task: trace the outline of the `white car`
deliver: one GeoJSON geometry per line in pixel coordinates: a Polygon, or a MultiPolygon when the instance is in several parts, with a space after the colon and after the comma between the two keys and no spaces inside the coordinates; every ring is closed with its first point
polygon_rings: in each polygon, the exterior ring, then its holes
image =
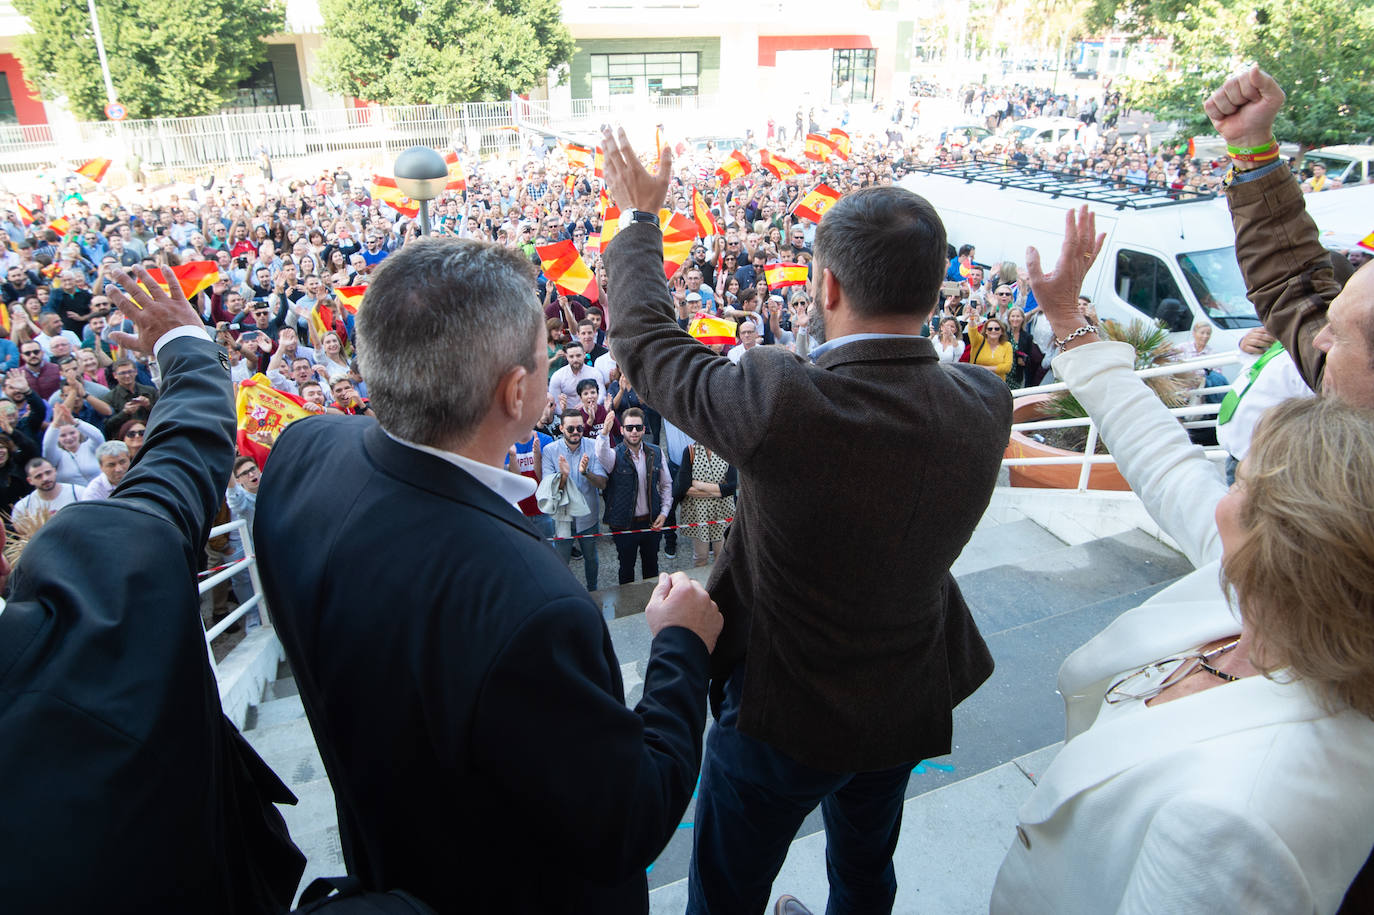
{"type": "Polygon", "coordinates": [[[1325,166],[1328,178],[1339,180],[1344,187],[1370,183],[1374,175],[1374,145],[1359,145],[1348,144],[1323,147],[1311,151],[1305,154],[1302,161],[1302,169],[1305,178],[1311,174],[1310,166],[1319,163],[1325,166]]]}

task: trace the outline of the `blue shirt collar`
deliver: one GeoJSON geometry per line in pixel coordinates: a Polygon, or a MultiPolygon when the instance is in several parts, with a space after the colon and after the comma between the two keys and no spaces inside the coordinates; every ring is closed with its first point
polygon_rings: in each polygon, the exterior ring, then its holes
{"type": "Polygon", "coordinates": [[[856,333],[829,340],[809,351],[809,357],[813,363],[822,355],[829,351],[851,343],[868,340],[881,339],[909,339],[919,335],[883,333],[856,333]]]}

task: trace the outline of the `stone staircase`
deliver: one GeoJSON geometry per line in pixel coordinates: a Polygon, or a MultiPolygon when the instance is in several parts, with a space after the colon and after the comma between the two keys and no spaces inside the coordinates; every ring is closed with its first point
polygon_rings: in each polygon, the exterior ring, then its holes
{"type": "MultiPolygon", "coordinates": [[[[955,711],[955,747],[952,755],[917,765],[908,787],[908,810],[898,854],[899,911],[984,912],[996,868],[1013,835],[1014,810],[1063,737],[1063,709],[1054,683],[1062,659],[1112,620],[1192,569],[1182,555],[1137,529],[1069,545],[1012,507],[987,515],[952,569],[997,662],[993,678],[955,711]]],[[[299,797],[298,806],[282,810],[294,839],[309,858],[303,886],[316,876],[344,873],[332,795],[290,672],[284,663],[245,723],[244,735],[299,797]]],[[[626,613],[644,586],[638,584],[618,597],[600,592],[631,707],[640,699],[651,637],[640,613],[626,613]]],[[[776,890],[796,893],[818,912],[824,909],[825,884],[821,817],[818,809],[803,823],[776,890]]],[[[685,877],[690,856],[693,801],[675,835],[649,871],[651,912],[680,913],[685,905],[685,877]]]]}

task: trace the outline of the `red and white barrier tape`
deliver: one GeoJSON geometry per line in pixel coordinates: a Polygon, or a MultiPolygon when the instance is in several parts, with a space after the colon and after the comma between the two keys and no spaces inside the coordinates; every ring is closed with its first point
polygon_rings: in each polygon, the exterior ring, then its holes
{"type": "Polygon", "coordinates": [[[720,524],[727,524],[733,521],[733,517],[718,521],[682,524],[670,526],[666,525],[657,529],[650,528],[629,530],[603,532],[591,534],[581,534],[564,537],[546,538],[546,542],[565,540],[587,539],[612,536],[616,534],[627,534],[649,532],[661,532],[691,528],[704,527],[720,524]]]}

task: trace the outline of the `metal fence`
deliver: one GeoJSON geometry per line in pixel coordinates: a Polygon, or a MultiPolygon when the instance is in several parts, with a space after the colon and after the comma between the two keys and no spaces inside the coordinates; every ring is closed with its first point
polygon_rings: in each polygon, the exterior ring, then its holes
{"type": "Polygon", "coordinates": [[[246,598],[239,594],[240,602],[235,609],[213,625],[204,635],[212,669],[217,667],[212,643],[253,610],[257,608],[264,628],[271,625],[264,598],[251,535],[246,520],[239,519],[212,528],[209,535],[212,538],[238,531],[242,548],[242,557],[225,565],[198,582],[198,593],[203,596],[218,585],[246,571],[251,582],[252,594],[246,598]]]}
{"type": "MultiPolygon", "coordinates": [[[[1078,465],[1080,471],[1076,489],[1063,491],[1086,492],[1089,488],[1089,481],[1093,466],[1116,463],[1112,454],[1095,454],[1098,441],[1098,429],[1090,417],[1056,420],[1042,420],[1013,423],[1012,432],[1030,433],[1040,430],[1087,426],[1087,440],[1081,454],[1067,457],[1033,457],[1003,458],[1003,467],[1078,465]]],[[[1136,371],[1136,375],[1142,379],[1197,371],[1239,363],[1241,358],[1238,352],[1233,351],[1192,360],[1182,361],[1136,371]]],[[[1189,429],[1215,428],[1219,404],[1192,403],[1169,411],[1180,419],[1183,427],[1189,429]]],[[[1013,390],[1013,396],[1018,399],[1033,395],[1058,393],[1069,390],[1063,382],[1013,390]]],[[[1188,395],[1219,394],[1229,389],[1214,387],[1190,389],[1179,393],[1188,395]]],[[[1221,449],[1210,449],[1203,452],[1210,460],[1224,460],[1228,453],[1221,449]]]]}
{"type": "Polygon", "coordinates": [[[479,158],[508,157],[521,149],[522,130],[586,133],[607,121],[689,114],[707,107],[706,101],[695,97],[616,97],[613,103],[598,104],[592,100],[533,102],[514,97],[508,101],[442,105],[378,106],[320,109],[284,107],[192,117],[76,123],[74,136],[56,137],[48,125],[0,127],[0,173],[16,174],[103,155],[123,167],[137,155],[144,170],[211,170],[225,166],[254,167],[263,151],[275,161],[320,157],[327,165],[330,158],[387,158],[412,145],[464,147],[479,158]]]}

